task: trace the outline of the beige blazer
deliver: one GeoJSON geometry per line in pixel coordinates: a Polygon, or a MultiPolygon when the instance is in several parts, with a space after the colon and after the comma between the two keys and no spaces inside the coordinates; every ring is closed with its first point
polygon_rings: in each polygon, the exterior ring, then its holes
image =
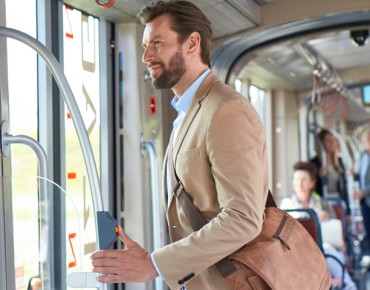
{"type": "Polygon", "coordinates": [[[179,130],[173,149],[173,157],[177,174],[194,203],[208,224],[198,231],[194,233],[173,191],[165,207],[170,235],[172,243],[153,252],[154,258],[165,281],[171,289],[179,289],[185,285],[187,290],[224,290],[229,289],[213,264],[217,262],[257,236],[261,229],[264,216],[263,214],[268,191],[268,175],[264,129],[259,117],[249,101],[234,90],[220,81],[212,71],[201,84],[179,130]]]}

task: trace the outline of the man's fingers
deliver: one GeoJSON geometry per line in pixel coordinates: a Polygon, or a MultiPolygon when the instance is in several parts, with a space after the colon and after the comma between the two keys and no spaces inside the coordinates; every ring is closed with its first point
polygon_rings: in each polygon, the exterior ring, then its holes
{"type": "Polygon", "coordinates": [[[94,260],[94,259],[109,258],[116,258],[118,253],[118,251],[116,250],[99,250],[91,254],[90,258],[94,260]]]}
{"type": "Polygon", "coordinates": [[[118,271],[117,267],[102,267],[96,266],[98,267],[93,267],[92,270],[94,272],[102,274],[116,275],[118,274],[117,271],[118,271]]]}
{"type": "Polygon", "coordinates": [[[106,283],[117,283],[122,282],[122,277],[118,275],[109,275],[107,276],[99,276],[95,279],[99,282],[106,283]]]}
{"type": "Polygon", "coordinates": [[[121,226],[119,226],[118,230],[118,234],[121,240],[126,246],[126,247],[130,248],[129,247],[137,245],[137,243],[130,238],[123,230],[121,226]]]}

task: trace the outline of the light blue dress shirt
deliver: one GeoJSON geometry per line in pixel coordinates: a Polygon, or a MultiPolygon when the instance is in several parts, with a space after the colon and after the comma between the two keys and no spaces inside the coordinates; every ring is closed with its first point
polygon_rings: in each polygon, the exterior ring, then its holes
{"type": "MultiPolygon", "coordinates": [[[[195,81],[193,83],[184,93],[180,98],[176,96],[172,99],[171,104],[178,113],[177,117],[173,123],[173,129],[174,133],[173,142],[175,141],[180,127],[189,108],[193,100],[194,96],[200,85],[205,78],[210,72],[210,69],[208,69],[202,73],[200,77],[195,81]]],[[[167,165],[167,174],[166,172],[167,180],[166,178],[167,188],[168,200],[172,190],[171,182],[169,173],[167,165]]],[[[153,254],[151,254],[151,258],[154,265],[159,275],[162,276],[155,262],[153,254]]],[[[173,144],[169,144],[169,146],[173,146],[174,142],[173,144]]]]}

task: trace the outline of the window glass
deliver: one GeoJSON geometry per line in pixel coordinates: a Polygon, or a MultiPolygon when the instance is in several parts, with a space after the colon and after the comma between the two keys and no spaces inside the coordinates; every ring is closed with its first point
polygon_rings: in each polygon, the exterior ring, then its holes
{"type": "MultiPolygon", "coordinates": [[[[92,147],[98,170],[100,166],[100,87],[99,74],[98,19],[83,13],[80,11],[64,5],[63,14],[64,40],[64,70],[68,81],[70,85],[82,116],[92,147]]],[[[86,167],[81,148],[73,122],[73,117],[69,112],[67,107],[65,107],[66,180],[66,191],[78,208],[78,215],[80,219],[81,236],[66,232],[67,236],[73,235],[74,241],[82,246],[82,253],[83,259],[74,264],[67,263],[67,272],[71,271],[75,271],[81,266],[86,271],[91,271],[90,253],[96,250],[95,225],[93,204],[86,167]]],[[[65,218],[70,219],[68,211],[65,218]]]]}
{"type": "Polygon", "coordinates": [[[249,94],[252,105],[254,106],[260,117],[265,127],[266,127],[266,121],[267,123],[266,117],[266,113],[265,109],[266,105],[265,103],[266,101],[266,92],[263,90],[253,85],[249,87],[249,94]]]}

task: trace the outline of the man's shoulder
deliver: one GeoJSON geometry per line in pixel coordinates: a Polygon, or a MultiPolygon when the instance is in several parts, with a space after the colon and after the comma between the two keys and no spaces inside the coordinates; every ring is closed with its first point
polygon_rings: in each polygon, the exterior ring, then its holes
{"type": "Polygon", "coordinates": [[[204,84],[207,88],[206,98],[208,102],[217,103],[221,103],[229,100],[236,99],[240,99],[244,101],[249,102],[249,100],[238,92],[235,89],[221,81],[214,73],[210,73],[209,78],[209,79],[204,82],[204,84]]]}

